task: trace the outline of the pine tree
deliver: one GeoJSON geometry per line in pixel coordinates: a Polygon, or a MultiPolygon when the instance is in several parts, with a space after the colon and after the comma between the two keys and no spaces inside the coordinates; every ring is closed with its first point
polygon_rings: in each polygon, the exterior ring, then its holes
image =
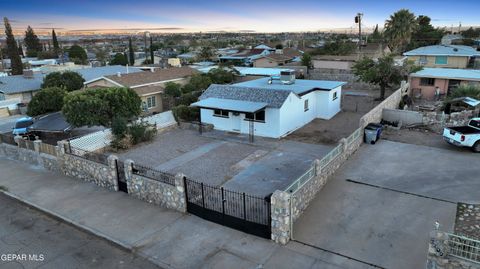
{"type": "Polygon", "coordinates": [[[60,49],[56,34],[54,29],[52,29],[52,39],[53,47],[55,51],[56,52],[58,53],[60,49]]]}
{"type": "Polygon", "coordinates": [[[18,43],[17,47],[18,45],[19,55],[21,55],[23,57],[25,57],[23,50],[23,49],[20,42],[18,42],[18,43]]]}
{"type": "Polygon", "coordinates": [[[36,57],[38,52],[42,52],[42,45],[37,35],[35,34],[33,29],[29,26],[28,26],[26,31],[24,40],[26,48],[26,55],[29,57],[36,57]]]}
{"type": "Polygon", "coordinates": [[[151,64],[154,64],[154,52],[152,46],[153,42],[153,38],[151,34],[150,37],[150,50],[151,64]]]}
{"type": "Polygon", "coordinates": [[[129,62],[131,66],[134,66],[135,60],[134,56],[134,52],[132,42],[131,36],[129,39],[129,62]]]}
{"type": "Polygon", "coordinates": [[[7,53],[11,61],[11,71],[12,75],[16,75],[23,74],[23,66],[19,53],[17,45],[17,43],[14,36],[12,32],[11,26],[9,22],[8,18],[4,17],[4,22],[6,37],[7,49],[7,53]]]}

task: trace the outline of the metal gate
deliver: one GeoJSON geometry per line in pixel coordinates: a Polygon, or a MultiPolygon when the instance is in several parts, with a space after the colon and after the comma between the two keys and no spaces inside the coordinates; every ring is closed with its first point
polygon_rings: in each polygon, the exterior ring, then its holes
{"type": "Polygon", "coordinates": [[[270,197],[263,198],[254,196],[225,189],[222,187],[215,187],[185,178],[187,209],[188,212],[210,221],[220,224],[255,235],[269,239],[271,238],[271,224],[270,197]]]}
{"type": "Polygon", "coordinates": [[[121,161],[117,159],[116,161],[117,179],[119,190],[120,191],[124,191],[122,192],[128,193],[126,178],[124,167],[124,162],[121,161]]]}

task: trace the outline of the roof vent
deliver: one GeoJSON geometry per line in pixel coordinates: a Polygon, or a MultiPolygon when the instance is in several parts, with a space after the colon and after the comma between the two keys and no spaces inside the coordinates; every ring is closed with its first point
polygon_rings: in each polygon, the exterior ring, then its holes
{"type": "Polygon", "coordinates": [[[285,71],[281,71],[280,74],[280,81],[284,84],[290,85],[295,83],[295,71],[293,70],[287,70],[285,71]]]}
{"type": "Polygon", "coordinates": [[[121,77],[121,72],[117,72],[117,77],[121,77]]]}
{"type": "Polygon", "coordinates": [[[453,51],[457,52],[458,50],[458,48],[454,48],[453,51]]]}

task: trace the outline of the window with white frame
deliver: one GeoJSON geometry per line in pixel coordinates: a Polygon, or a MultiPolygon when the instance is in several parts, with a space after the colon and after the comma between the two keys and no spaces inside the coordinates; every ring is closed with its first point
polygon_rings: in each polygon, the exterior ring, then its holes
{"type": "Polygon", "coordinates": [[[245,120],[261,122],[265,122],[265,111],[264,110],[254,113],[246,113],[245,116],[245,120]]]}
{"type": "Polygon", "coordinates": [[[306,99],[304,102],[304,110],[305,112],[309,110],[309,102],[308,101],[310,100],[306,99]]]}
{"type": "Polygon", "coordinates": [[[149,96],[151,97],[147,97],[147,107],[148,109],[152,108],[156,106],[156,96],[149,96]]]}

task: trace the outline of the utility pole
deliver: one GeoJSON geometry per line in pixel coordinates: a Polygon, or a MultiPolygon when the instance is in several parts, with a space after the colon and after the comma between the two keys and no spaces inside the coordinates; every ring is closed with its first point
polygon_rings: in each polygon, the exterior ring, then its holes
{"type": "Polygon", "coordinates": [[[363,13],[357,13],[356,17],[355,18],[355,23],[358,23],[359,31],[359,40],[358,47],[359,45],[359,50],[361,50],[362,41],[361,30],[361,25],[362,21],[363,13]]]}

